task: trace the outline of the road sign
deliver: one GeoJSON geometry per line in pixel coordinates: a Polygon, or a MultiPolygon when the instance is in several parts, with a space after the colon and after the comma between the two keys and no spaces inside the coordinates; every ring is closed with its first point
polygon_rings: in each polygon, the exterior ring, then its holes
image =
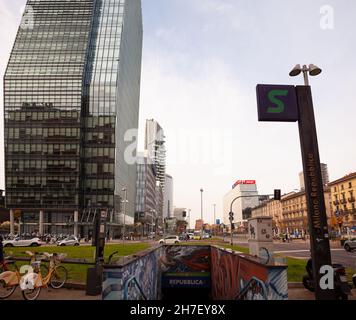
{"type": "Polygon", "coordinates": [[[259,122],[260,121],[293,122],[299,121],[297,98],[296,94],[296,90],[294,86],[284,85],[266,85],[258,84],[257,87],[258,115],[259,122]]]}

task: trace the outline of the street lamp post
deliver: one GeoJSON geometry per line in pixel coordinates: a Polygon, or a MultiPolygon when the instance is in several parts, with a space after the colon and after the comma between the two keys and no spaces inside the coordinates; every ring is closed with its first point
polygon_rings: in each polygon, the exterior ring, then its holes
{"type": "Polygon", "coordinates": [[[203,235],[203,191],[205,191],[201,188],[200,190],[201,194],[201,238],[203,235]]]}
{"type": "Polygon", "coordinates": [[[127,195],[127,188],[122,188],[122,192],[124,192],[123,210],[123,245],[125,245],[125,241],[126,225],[126,211],[127,195]]]}
{"type": "MultiPolygon", "coordinates": [[[[213,225],[216,225],[216,204],[213,204],[214,210],[214,218],[213,225]]],[[[215,228],[214,230],[214,235],[215,233],[215,228]]]]}
{"type": "Polygon", "coordinates": [[[308,68],[305,64],[302,68],[299,64],[288,74],[292,77],[298,76],[303,72],[304,82],[304,86],[297,86],[296,91],[299,114],[299,130],[303,164],[303,168],[307,203],[311,253],[314,279],[315,296],[317,300],[326,300],[335,299],[335,291],[332,289],[322,289],[320,283],[323,275],[320,271],[323,266],[331,266],[332,264],[325,203],[319,151],[316,127],[311,88],[309,85],[308,75],[312,76],[316,76],[322,73],[321,69],[311,63],[308,68]]]}
{"type": "Polygon", "coordinates": [[[188,215],[189,213],[188,220],[189,229],[191,229],[190,223],[191,213],[191,209],[188,209],[188,215]]]}

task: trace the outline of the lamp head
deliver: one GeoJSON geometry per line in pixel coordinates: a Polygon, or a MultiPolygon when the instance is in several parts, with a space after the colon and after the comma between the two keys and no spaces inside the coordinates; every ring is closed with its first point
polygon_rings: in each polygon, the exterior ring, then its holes
{"type": "Polygon", "coordinates": [[[309,67],[309,74],[312,76],[316,76],[322,73],[322,69],[321,69],[315,65],[314,64],[310,64],[309,67]]]}
{"type": "Polygon", "coordinates": [[[297,75],[301,74],[302,70],[302,68],[300,64],[298,64],[291,70],[292,71],[288,74],[292,77],[299,76],[297,75]]]}

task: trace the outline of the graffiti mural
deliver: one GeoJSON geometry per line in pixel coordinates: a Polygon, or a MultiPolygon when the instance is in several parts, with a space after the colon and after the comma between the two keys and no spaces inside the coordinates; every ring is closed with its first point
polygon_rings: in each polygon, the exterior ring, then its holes
{"type": "Polygon", "coordinates": [[[266,265],[259,263],[259,259],[248,255],[239,255],[217,248],[211,247],[212,283],[212,296],[214,300],[234,300],[238,299],[255,300],[283,300],[288,298],[287,277],[287,271],[285,266],[266,265]]]}
{"type": "Polygon", "coordinates": [[[158,263],[160,255],[161,248],[158,248],[131,262],[117,269],[110,269],[104,270],[103,295],[102,293],[103,300],[158,300],[158,285],[159,267],[158,263]]]}
{"type": "Polygon", "coordinates": [[[169,288],[210,288],[210,263],[210,246],[166,246],[160,258],[160,266],[162,273],[162,287],[169,288]]]}

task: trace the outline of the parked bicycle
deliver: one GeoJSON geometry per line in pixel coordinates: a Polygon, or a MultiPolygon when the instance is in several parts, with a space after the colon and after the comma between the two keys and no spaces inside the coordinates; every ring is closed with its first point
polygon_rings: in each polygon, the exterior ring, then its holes
{"type": "MultiPolygon", "coordinates": [[[[12,256],[5,257],[5,259],[1,267],[3,271],[0,275],[0,300],[9,298],[15,291],[21,280],[22,276],[12,256]],[[14,270],[10,270],[8,266],[12,265],[14,270]]],[[[35,266],[37,252],[34,253],[29,251],[21,253],[26,254],[30,256],[30,261],[29,263],[32,267],[35,272],[39,272],[47,274],[47,267],[43,266],[42,268],[36,269],[35,266]]]]}
{"type": "MultiPolygon", "coordinates": [[[[66,255],[59,255],[55,253],[51,254],[45,253],[42,255],[50,260],[48,273],[44,276],[39,272],[28,273],[22,277],[20,282],[20,286],[22,290],[22,294],[25,300],[36,300],[39,296],[42,288],[47,288],[49,284],[53,289],[59,289],[63,287],[66,281],[68,276],[68,272],[65,267],[60,265],[61,261],[66,255]]],[[[41,265],[41,260],[35,262],[37,271],[39,270],[41,265]]]]}

